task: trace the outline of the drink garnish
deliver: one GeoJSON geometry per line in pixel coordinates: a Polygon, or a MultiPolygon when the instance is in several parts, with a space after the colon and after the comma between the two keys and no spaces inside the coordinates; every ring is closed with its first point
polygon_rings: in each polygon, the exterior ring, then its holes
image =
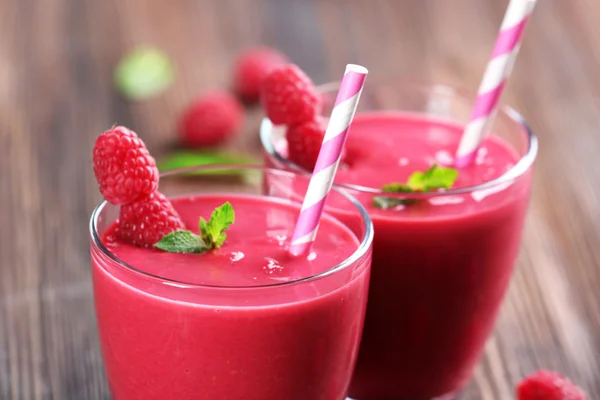
{"type": "MultiPolygon", "coordinates": [[[[442,167],[435,164],[430,168],[423,172],[419,171],[415,171],[408,179],[405,184],[396,182],[384,185],[381,189],[385,192],[394,193],[415,193],[430,192],[442,189],[448,189],[452,187],[458,176],[458,169],[442,167]]],[[[418,201],[417,199],[388,197],[384,196],[378,196],[373,198],[373,206],[377,208],[388,209],[400,205],[406,205],[413,204],[418,201]]]]}
{"type": "Polygon", "coordinates": [[[314,170],[321,147],[324,138],[328,120],[318,117],[312,120],[288,127],[286,133],[286,138],[288,146],[288,155],[289,159],[306,170],[310,171],[314,170]]]}
{"type": "Polygon", "coordinates": [[[119,233],[122,240],[139,247],[148,248],[152,248],[154,244],[167,234],[180,229],[185,229],[185,225],[169,200],[159,191],[156,191],[150,195],[128,204],[121,205],[119,213],[119,233]]]}
{"type": "Polygon", "coordinates": [[[115,126],[100,135],[96,140],[93,151],[93,167],[100,191],[105,199],[109,202],[116,205],[123,205],[132,203],[155,192],[158,188],[159,174],[155,160],[150,154],[144,143],[136,133],[123,126],[115,126]]]}
{"type": "Polygon", "coordinates": [[[310,78],[297,66],[293,64],[286,64],[272,69],[264,79],[261,86],[261,101],[266,114],[273,124],[291,126],[312,120],[320,113],[322,106],[322,99],[310,78]]]}
{"type": "Polygon", "coordinates": [[[227,237],[225,232],[235,220],[234,212],[233,208],[228,201],[214,210],[208,222],[204,218],[200,217],[199,224],[200,236],[188,230],[178,230],[163,236],[161,240],[156,243],[154,247],[167,252],[180,253],[200,253],[221,247],[227,237]]]}
{"type": "Polygon", "coordinates": [[[115,126],[98,136],[94,146],[93,153],[94,171],[100,190],[105,200],[115,205],[120,205],[118,224],[119,224],[119,235],[126,243],[145,248],[151,247],[166,234],[183,228],[184,224],[169,200],[158,191],[159,173],[155,160],[150,154],[144,143],[135,132],[121,126],[115,126]]]}

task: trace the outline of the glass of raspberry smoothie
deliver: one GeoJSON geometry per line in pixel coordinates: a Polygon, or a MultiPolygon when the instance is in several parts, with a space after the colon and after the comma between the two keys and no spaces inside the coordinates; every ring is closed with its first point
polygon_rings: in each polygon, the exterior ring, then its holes
{"type": "Polygon", "coordinates": [[[102,351],[111,392],[114,400],[214,400],[218,399],[245,400],[289,399],[340,400],[345,397],[357,355],[365,315],[373,236],[372,223],[365,209],[355,200],[341,191],[333,190],[330,197],[352,215],[344,223],[325,213],[313,251],[305,257],[291,258],[286,248],[301,205],[296,199],[286,195],[264,194],[264,181],[276,180],[279,187],[305,185],[308,175],[256,167],[224,166],[205,166],[166,173],[161,176],[160,190],[168,197],[187,229],[198,232],[199,216],[208,219],[214,209],[228,201],[235,212],[235,221],[227,231],[227,237],[221,247],[198,254],[165,252],[157,249],[136,247],[121,239],[117,222],[118,207],[104,202],[96,208],[91,219],[91,253],[96,311],[102,351]]]}
{"type": "MultiPolygon", "coordinates": [[[[375,229],[373,260],[368,305],[362,342],[349,393],[350,398],[361,400],[399,399],[404,400],[452,399],[465,386],[493,328],[499,308],[508,286],[518,252],[532,183],[532,168],[537,150],[537,140],[522,118],[512,109],[504,108],[499,112],[489,136],[483,143],[473,164],[459,171],[458,177],[449,190],[414,193],[391,193],[382,190],[383,186],[396,182],[406,182],[415,171],[425,171],[434,165],[451,166],[464,126],[470,115],[475,95],[455,88],[371,79],[365,87],[346,145],[347,154],[335,178],[336,185],[358,199],[371,215],[375,229]]],[[[303,169],[289,160],[290,153],[297,150],[288,147],[285,127],[274,126],[266,119],[260,128],[267,166],[291,170],[303,169]]],[[[338,84],[329,84],[319,88],[325,103],[323,115],[329,114],[338,84]]],[[[325,210],[343,221],[348,209],[332,200],[325,210]]],[[[304,192],[304,187],[296,187],[297,196],[304,192]]]]}

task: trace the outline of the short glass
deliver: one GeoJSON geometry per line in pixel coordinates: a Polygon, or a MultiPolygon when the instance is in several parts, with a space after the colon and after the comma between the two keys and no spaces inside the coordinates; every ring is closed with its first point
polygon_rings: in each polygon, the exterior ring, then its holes
{"type": "MultiPolygon", "coordinates": [[[[200,285],[150,274],[117,258],[103,243],[102,237],[118,216],[118,207],[104,202],[95,209],[90,220],[91,252],[95,306],[102,352],[111,393],[115,400],[144,399],[178,400],[217,399],[303,399],[339,400],[345,397],[356,358],[364,320],[372,250],[373,228],[367,212],[357,201],[336,188],[330,194],[352,211],[350,234],[356,236],[356,249],[340,264],[328,267],[321,273],[279,283],[253,286],[230,286],[200,285]]],[[[264,194],[265,182],[276,180],[280,188],[308,181],[308,175],[251,166],[203,166],[163,173],[161,177],[161,192],[168,197],[251,197],[258,202],[258,207],[270,207],[265,216],[266,228],[295,222],[295,218],[282,218],[277,206],[283,204],[301,205],[285,195],[264,194]]]]}
{"type": "MultiPolygon", "coordinates": [[[[350,397],[359,400],[384,399],[451,399],[466,385],[481,354],[486,340],[492,331],[500,305],[509,284],[518,251],[531,189],[533,164],[537,153],[537,140],[521,116],[506,106],[499,111],[491,131],[505,142],[519,157],[519,161],[499,178],[473,186],[433,193],[405,194],[384,192],[378,188],[361,186],[335,181],[335,186],[348,192],[365,206],[372,217],[375,229],[374,249],[368,305],[362,342],[349,393],[350,397]],[[372,206],[375,196],[391,199],[413,199],[439,206],[470,200],[475,205],[445,215],[377,209],[372,206]]],[[[422,118],[464,125],[468,121],[475,97],[474,93],[446,86],[420,84],[398,80],[380,80],[369,78],[364,89],[356,117],[369,113],[373,118],[399,112],[408,118],[422,118]]],[[[267,166],[296,171],[302,169],[286,158],[285,128],[272,125],[266,118],[262,123],[260,134],[267,166]]],[[[325,102],[323,116],[330,115],[338,86],[336,82],[319,87],[325,102]]],[[[343,220],[346,210],[339,205],[330,203],[325,210],[343,220]]],[[[371,151],[394,151],[383,147],[371,151]]]]}

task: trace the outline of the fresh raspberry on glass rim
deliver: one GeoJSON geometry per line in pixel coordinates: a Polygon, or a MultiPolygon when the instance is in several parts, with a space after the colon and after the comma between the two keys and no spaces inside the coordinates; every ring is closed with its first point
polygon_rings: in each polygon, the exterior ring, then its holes
{"type": "Polygon", "coordinates": [[[118,205],[130,203],[157,190],[158,186],[159,174],[155,160],[149,153],[143,141],[138,137],[136,133],[122,126],[116,126],[106,131],[97,138],[93,151],[93,158],[94,172],[99,185],[99,190],[107,201],[113,204],[118,205]]]}
{"type": "Polygon", "coordinates": [[[273,70],[264,80],[261,90],[261,101],[266,114],[273,123],[277,125],[285,125],[290,126],[310,121],[314,119],[319,115],[322,108],[322,100],[310,78],[297,66],[293,64],[286,64],[273,70]]]}
{"type": "Polygon", "coordinates": [[[93,153],[94,171],[100,187],[100,191],[107,201],[116,205],[120,205],[119,226],[118,233],[122,239],[132,244],[142,247],[151,247],[165,235],[176,230],[184,229],[184,225],[168,199],[163,196],[158,190],[159,173],[154,159],[149,153],[145,145],[136,133],[124,127],[119,126],[110,129],[99,136],[95,143],[93,153]]]}

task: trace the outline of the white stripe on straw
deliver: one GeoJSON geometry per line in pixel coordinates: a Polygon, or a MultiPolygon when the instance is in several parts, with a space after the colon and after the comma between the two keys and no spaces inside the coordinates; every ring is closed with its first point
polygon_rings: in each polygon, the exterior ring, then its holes
{"type": "Polygon", "coordinates": [[[368,72],[366,68],[358,65],[348,64],[346,69],[326,131],[314,170],[304,200],[302,207],[293,235],[289,252],[294,255],[308,254],[315,239],[326,199],[333,183],[342,152],[360,97],[368,72]]]}
{"type": "Polygon", "coordinates": [[[499,100],[512,70],[519,51],[525,28],[537,0],[511,0],[507,10],[490,60],[479,88],[477,98],[475,102],[470,121],[465,128],[456,155],[455,165],[460,168],[467,166],[473,161],[476,152],[489,130],[499,107],[499,100]]]}

